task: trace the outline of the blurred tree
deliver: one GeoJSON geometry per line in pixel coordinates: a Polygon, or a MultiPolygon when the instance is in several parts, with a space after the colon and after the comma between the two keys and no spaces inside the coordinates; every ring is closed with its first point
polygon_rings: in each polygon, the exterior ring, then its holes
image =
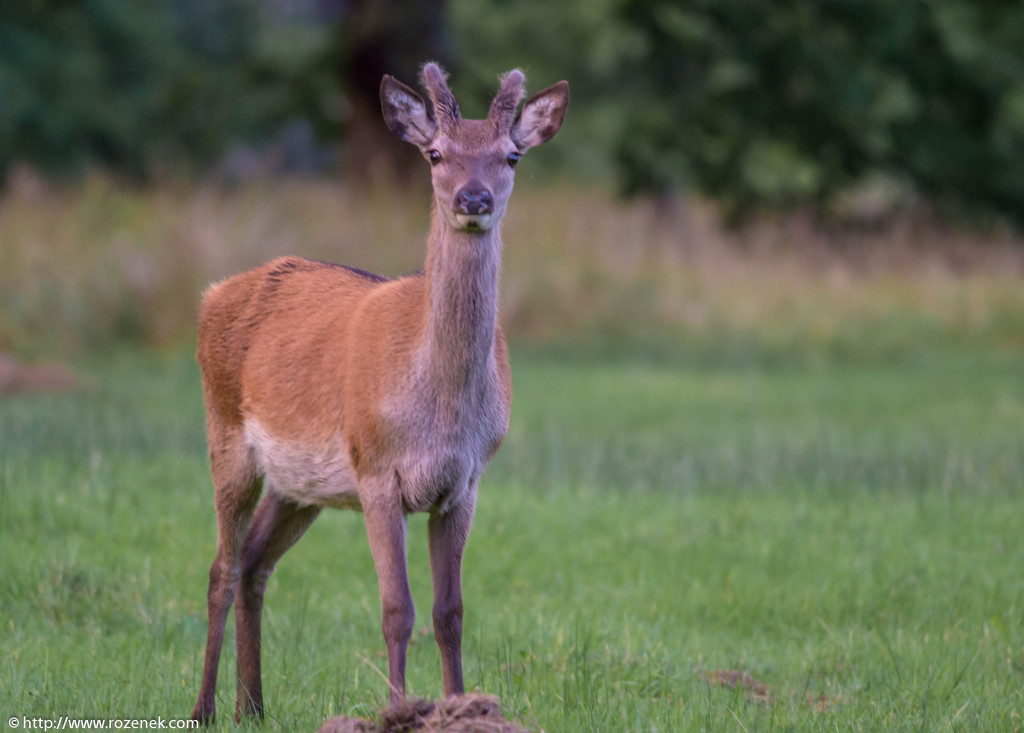
{"type": "Polygon", "coordinates": [[[614,173],[610,149],[622,129],[621,121],[626,110],[629,79],[625,73],[644,39],[624,23],[618,14],[622,0],[516,0],[451,0],[450,23],[453,53],[460,72],[453,80],[453,88],[469,114],[476,117],[487,113],[487,104],[497,89],[498,75],[518,66],[525,71],[530,94],[563,78],[570,81],[571,103],[558,145],[549,147],[519,175],[543,175],[544,170],[566,169],[582,180],[609,183],[614,173]]]}
{"type": "Polygon", "coordinates": [[[689,182],[730,204],[734,212],[804,203],[824,204],[838,192],[877,173],[898,177],[939,201],[968,208],[994,210],[1024,223],[1024,5],[1006,0],[936,0],[895,4],[884,0],[761,3],[750,0],[697,0],[684,4],[668,0],[622,0],[621,17],[643,40],[643,50],[623,69],[624,133],[614,143],[626,191],[661,190],[689,182]]]}
{"type": "Polygon", "coordinates": [[[994,210],[1024,224],[1024,5],[1006,0],[764,2],[733,0],[407,0],[1,0],[0,5],[0,172],[14,160],[25,160],[49,172],[81,169],[98,164],[142,176],[158,168],[214,161],[228,141],[264,141],[291,116],[311,120],[325,138],[346,140],[346,168],[355,177],[409,179],[409,165],[419,166],[416,151],[389,135],[380,120],[378,90],[383,72],[413,84],[423,60],[438,59],[453,71],[452,86],[470,117],[484,114],[498,74],[514,66],[525,68],[533,91],[564,77],[571,82],[573,100],[561,142],[530,166],[530,176],[559,165],[583,180],[615,181],[625,193],[666,193],[687,185],[723,201],[736,214],[808,204],[827,210],[840,195],[871,180],[922,193],[953,211],[994,210]]]}
{"type": "Polygon", "coordinates": [[[448,66],[451,60],[446,33],[446,9],[444,0],[350,0],[347,12],[340,16],[336,24],[337,37],[332,54],[332,62],[341,87],[346,90],[349,105],[345,143],[346,170],[356,179],[364,183],[381,177],[401,183],[423,180],[414,173],[421,165],[421,157],[416,149],[392,135],[382,123],[379,90],[383,74],[390,74],[416,88],[421,63],[432,59],[448,66]]]}
{"type": "Polygon", "coordinates": [[[244,0],[134,0],[130,4],[114,0],[20,0],[0,3],[0,173],[14,160],[26,161],[53,174],[99,165],[142,178],[158,168],[176,167],[193,160],[208,161],[231,139],[259,135],[279,120],[281,95],[253,82],[256,57],[255,13],[244,0]]]}

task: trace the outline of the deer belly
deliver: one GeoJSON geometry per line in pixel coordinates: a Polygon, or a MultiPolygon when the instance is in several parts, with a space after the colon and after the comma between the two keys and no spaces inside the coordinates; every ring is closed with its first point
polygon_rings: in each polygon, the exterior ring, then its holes
{"type": "Polygon", "coordinates": [[[279,492],[302,504],[353,509],[361,509],[358,493],[356,476],[346,452],[341,445],[312,445],[299,441],[279,438],[271,434],[256,420],[248,419],[245,425],[246,435],[260,473],[279,492]]]}

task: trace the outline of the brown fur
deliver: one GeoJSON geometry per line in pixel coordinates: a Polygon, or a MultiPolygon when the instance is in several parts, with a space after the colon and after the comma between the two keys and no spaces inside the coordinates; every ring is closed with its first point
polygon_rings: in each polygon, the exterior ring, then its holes
{"type": "MultiPolygon", "coordinates": [[[[335,265],[288,256],[215,284],[206,292],[201,306],[197,356],[202,372],[218,528],[217,554],[211,567],[208,595],[209,628],[203,679],[193,718],[213,720],[216,676],[228,608],[234,599],[238,666],[237,716],[262,713],[260,623],[266,581],[279,559],[301,536],[324,506],[362,510],[380,587],[392,705],[404,697],[406,649],[415,617],[405,561],[405,513],[428,511],[434,630],[441,651],[444,694],[462,694],[461,645],[462,622],[461,561],[475,506],[478,479],[508,431],[511,383],[505,340],[496,318],[501,248],[500,221],[513,185],[511,155],[548,139],[560,124],[568,98],[563,83],[535,109],[526,106],[526,128],[513,121],[504,106],[500,119],[462,120],[439,67],[428,63],[423,72],[437,115],[433,118],[416,92],[386,76],[381,89],[385,121],[398,136],[420,146],[432,164],[434,207],[424,272],[394,280],[335,265]]],[[[507,75],[503,94],[520,95],[521,73],[507,75]]]]}

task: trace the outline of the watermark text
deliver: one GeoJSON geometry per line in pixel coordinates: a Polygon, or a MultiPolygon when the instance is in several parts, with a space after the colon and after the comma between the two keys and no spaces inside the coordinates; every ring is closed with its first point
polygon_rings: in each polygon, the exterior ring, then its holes
{"type": "Polygon", "coordinates": [[[178,719],[166,719],[161,716],[149,719],[107,718],[103,719],[75,718],[61,716],[53,718],[18,716],[11,716],[8,721],[10,729],[39,730],[43,731],[58,730],[196,730],[200,727],[199,721],[178,719]]]}

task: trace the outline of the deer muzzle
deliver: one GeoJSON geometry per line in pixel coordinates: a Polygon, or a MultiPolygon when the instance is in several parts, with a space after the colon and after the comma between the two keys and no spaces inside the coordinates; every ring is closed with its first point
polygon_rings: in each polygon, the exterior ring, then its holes
{"type": "Polygon", "coordinates": [[[475,181],[466,185],[456,194],[453,207],[456,220],[461,228],[471,230],[487,230],[493,221],[494,203],[492,194],[486,187],[475,181]]]}

